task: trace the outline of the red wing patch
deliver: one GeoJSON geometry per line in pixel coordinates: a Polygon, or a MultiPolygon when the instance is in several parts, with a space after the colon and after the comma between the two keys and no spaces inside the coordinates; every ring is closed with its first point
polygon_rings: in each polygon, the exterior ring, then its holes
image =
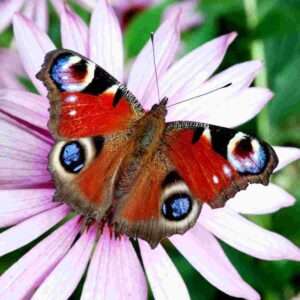
{"type": "Polygon", "coordinates": [[[115,94],[109,93],[103,93],[100,95],[92,95],[80,93],[69,93],[65,92],[61,94],[61,103],[53,106],[51,113],[51,118],[50,129],[53,125],[57,130],[58,135],[63,137],[74,138],[84,137],[88,136],[105,135],[128,129],[130,122],[134,120],[135,114],[132,107],[129,102],[122,98],[114,108],[113,103],[115,94]]]}
{"type": "Polygon", "coordinates": [[[191,144],[195,130],[188,130],[183,130],[169,136],[167,142],[169,146],[168,155],[179,173],[184,179],[192,191],[201,201],[209,203],[219,198],[219,196],[232,186],[232,182],[236,180],[239,176],[232,166],[219,154],[213,150],[211,144],[206,136],[202,136],[197,143],[191,144]]]}

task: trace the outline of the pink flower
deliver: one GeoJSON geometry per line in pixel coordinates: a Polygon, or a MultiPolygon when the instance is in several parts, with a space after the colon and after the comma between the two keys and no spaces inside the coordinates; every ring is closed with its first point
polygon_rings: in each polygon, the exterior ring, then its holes
{"type": "MultiPolygon", "coordinates": [[[[25,69],[40,95],[18,90],[0,89],[0,194],[3,201],[0,205],[0,226],[9,228],[0,234],[0,255],[4,255],[29,243],[52,229],[48,236],[38,243],[0,277],[0,299],[69,299],[87,268],[87,275],[80,299],[147,299],[147,288],[145,275],[131,242],[126,236],[114,240],[106,228],[98,241],[95,232],[95,226],[81,233],[81,218],[66,205],[52,202],[54,187],[47,169],[48,154],[53,144],[46,125],[48,118],[48,101],[45,88],[35,77],[48,51],[54,49],[54,45],[45,33],[24,16],[17,14],[14,19],[15,40],[25,69]]],[[[248,87],[262,65],[258,61],[252,61],[236,65],[212,77],[236,34],[228,34],[206,43],[175,63],[175,58],[179,43],[179,34],[176,26],[178,14],[172,15],[160,26],[155,35],[156,59],[162,97],[168,94],[171,103],[190,96],[204,93],[230,83],[228,87],[185,104],[174,106],[168,111],[168,120],[187,119],[212,123],[230,127],[239,125],[257,114],[273,95],[268,89],[248,87]]],[[[278,186],[271,184],[266,187],[254,185],[227,202],[224,208],[213,210],[205,206],[196,225],[182,236],[173,236],[169,239],[194,267],[214,286],[232,296],[252,300],[260,298],[256,291],[242,279],[223,251],[215,236],[243,252],[262,259],[273,260],[285,259],[300,260],[300,249],[283,237],[261,228],[240,215],[269,213],[293,204],[294,198],[278,186]]],[[[122,81],[123,75],[123,54],[121,30],[112,9],[104,1],[100,1],[93,12],[89,29],[71,9],[61,9],[61,30],[63,47],[71,49],[89,57],[122,81]]],[[[153,292],[155,299],[189,299],[187,288],[164,248],[160,245],[152,251],[146,242],[139,240],[139,245],[147,277],[153,292]]],[[[129,75],[128,86],[146,108],[151,107],[156,98],[154,94],[155,78],[151,58],[151,46],[149,42],[137,58],[129,75]]],[[[278,170],[300,157],[300,149],[276,147],[280,162],[278,170]]]]}

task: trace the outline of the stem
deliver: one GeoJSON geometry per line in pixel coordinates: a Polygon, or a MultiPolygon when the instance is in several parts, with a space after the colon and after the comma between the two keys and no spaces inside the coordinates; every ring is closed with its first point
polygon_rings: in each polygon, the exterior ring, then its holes
{"type": "MultiPolygon", "coordinates": [[[[256,0],[244,0],[244,3],[247,20],[247,23],[249,31],[252,32],[256,29],[259,21],[257,11],[257,4],[256,0]]],[[[268,109],[266,106],[260,113],[257,118],[258,132],[261,138],[270,138],[270,126],[268,109]]],[[[260,60],[265,63],[265,52],[264,45],[262,40],[255,39],[251,43],[250,47],[251,51],[251,58],[260,60]]],[[[252,216],[250,219],[266,228],[271,228],[272,220],[271,215],[263,216],[252,216]]],[[[256,78],[255,83],[256,86],[267,87],[268,83],[266,68],[264,67],[261,71],[256,78]]]]}
{"type": "MultiPolygon", "coordinates": [[[[247,21],[248,28],[250,32],[253,32],[256,28],[258,24],[257,4],[256,0],[244,0],[244,4],[247,21]]],[[[258,127],[259,135],[263,138],[270,138],[270,125],[268,108],[266,106],[260,113],[257,119],[258,121],[258,127]]],[[[257,39],[252,41],[250,46],[251,54],[251,58],[260,60],[264,62],[265,60],[265,49],[263,41],[257,39]]],[[[256,86],[267,87],[268,85],[268,81],[266,68],[264,67],[261,71],[256,78],[255,83],[256,86]]]]}

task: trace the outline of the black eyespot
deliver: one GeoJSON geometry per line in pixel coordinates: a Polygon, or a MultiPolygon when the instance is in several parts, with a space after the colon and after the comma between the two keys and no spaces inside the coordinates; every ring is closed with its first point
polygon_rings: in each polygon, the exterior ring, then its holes
{"type": "Polygon", "coordinates": [[[85,162],[85,155],[84,150],[80,143],[75,141],[65,144],[63,147],[60,154],[60,162],[61,164],[67,172],[73,173],[77,173],[81,171],[81,170],[84,166],[85,162]]]}
{"type": "Polygon", "coordinates": [[[186,218],[190,212],[192,208],[192,201],[190,196],[186,194],[182,193],[178,194],[173,194],[172,196],[165,200],[162,206],[162,213],[166,219],[170,220],[171,221],[178,221],[182,220],[186,218]]]}

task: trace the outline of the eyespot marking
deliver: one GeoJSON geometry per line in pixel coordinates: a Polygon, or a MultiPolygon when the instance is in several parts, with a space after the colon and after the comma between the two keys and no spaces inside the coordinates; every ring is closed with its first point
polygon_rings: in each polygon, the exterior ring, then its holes
{"type": "Polygon", "coordinates": [[[50,75],[52,79],[57,86],[61,91],[76,92],[82,91],[84,89],[90,84],[94,77],[95,65],[91,62],[84,60],[78,56],[69,53],[67,54],[62,54],[56,57],[50,70],[50,75]]]}
{"type": "Polygon", "coordinates": [[[62,166],[67,172],[72,173],[78,173],[82,170],[85,165],[85,153],[83,148],[80,143],[76,141],[72,141],[64,145],[61,150],[59,159],[62,166]]]}
{"type": "Polygon", "coordinates": [[[232,165],[236,168],[239,173],[246,174],[257,174],[261,173],[266,166],[268,161],[267,152],[266,148],[260,143],[256,140],[246,135],[241,133],[237,133],[230,141],[228,145],[228,159],[232,165]]]}
{"type": "Polygon", "coordinates": [[[192,209],[192,202],[191,197],[187,194],[183,194],[179,193],[181,194],[174,194],[163,202],[162,207],[162,213],[164,217],[168,220],[173,221],[180,221],[184,219],[188,216],[192,209]]]}

